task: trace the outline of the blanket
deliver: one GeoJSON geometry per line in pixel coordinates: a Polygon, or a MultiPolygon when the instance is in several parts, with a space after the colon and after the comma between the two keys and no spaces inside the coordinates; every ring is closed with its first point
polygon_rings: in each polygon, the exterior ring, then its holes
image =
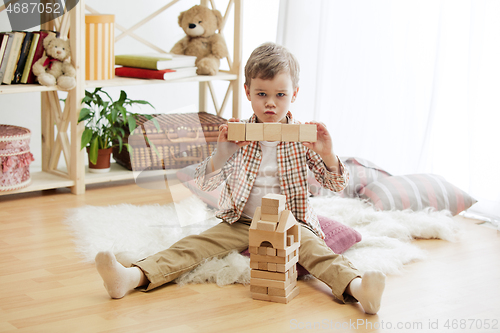
{"type": "MultiPolygon", "coordinates": [[[[196,196],[191,196],[181,202],[164,205],[148,205],[138,206],[125,204],[110,206],[85,206],[69,210],[65,219],[66,224],[72,233],[77,251],[85,262],[93,262],[96,254],[100,251],[112,251],[124,266],[167,248],[181,238],[191,234],[197,234],[220,222],[214,215],[214,211],[210,209],[196,196]],[[190,223],[182,222],[188,218],[190,223]]],[[[456,241],[460,235],[460,228],[449,212],[426,210],[417,212],[409,211],[378,211],[362,200],[332,196],[311,198],[311,203],[318,214],[335,220],[356,229],[362,236],[362,240],[343,253],[362,272],[375,269],[388,274],[400,274],[404,269],[404,265],[416,260],[423,260],[427,254],[415,244],[414,239],[441,239],[449,241],[456,241]]],[[[226,258],[209,260],[194,270],[176,279],[177,284],[211,282],[220,285],[239,283],[249,284],[250,278],[249,258],[238,253],[231,253],[226,258]]]]}

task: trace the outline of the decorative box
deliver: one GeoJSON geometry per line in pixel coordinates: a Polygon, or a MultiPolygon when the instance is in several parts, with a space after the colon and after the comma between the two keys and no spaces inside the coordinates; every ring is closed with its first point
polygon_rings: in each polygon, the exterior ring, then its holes
{"type": "Polygon", "coordinates": [[[29,166],[34,159],[30,151],[30,141],[31,133],[29,129],[11,125],[0,125],[0,191],[9,191],[19,189],[28,186],[31,182],[29,166]]]}
{"type": "Polygon", "coordinates": [[[226,123],[226,119],[206,112],[197,113],[161,114],[152,115],[157,120],[158,128],[153,121],[141,116],[137,117],[136,122],[138,126],[132,134],[124,138],[124,143],[128,143],[132,152],[131,157],[125,145],[119,153],[118,147],[113,147],[113,157],[117,163],[131,170],[140,171],[147,169],[177,169],[203,161],[206,157],[210,156],[217,146],[217,141],[220,125],[226,123]]]}
{"type": "Polygon", "coordinates": [[[86,76],[86,80],[106,80],[114,78],[115,63],[114,46],[114,23],[115,19],[114,15],[91,15],[89,14],[85,16],[86,32],[86,54],[85,58],[86,62],[85,66],[86,76]]]}

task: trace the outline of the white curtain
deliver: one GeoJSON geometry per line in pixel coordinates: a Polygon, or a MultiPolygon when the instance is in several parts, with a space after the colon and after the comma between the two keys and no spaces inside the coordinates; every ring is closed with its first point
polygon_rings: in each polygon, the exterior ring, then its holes
{"type": "Polygon", "coordinates": [[[301,65],[300,89],[297,101],[292,106],[292,112],[302,121],[313,119],[326,123],[333,137],[335,151],[338,155],[363,157],[374,162],[395,175],[415,173],[432,173],[441,175],[480,201],[472,209],[494,217],[500,217],[500,137],[498,131],[500,122],[500,0],[317,0],[313,1],[293,0],[281,0],[277,42],[286,46],[297,56],[301,65]]]}

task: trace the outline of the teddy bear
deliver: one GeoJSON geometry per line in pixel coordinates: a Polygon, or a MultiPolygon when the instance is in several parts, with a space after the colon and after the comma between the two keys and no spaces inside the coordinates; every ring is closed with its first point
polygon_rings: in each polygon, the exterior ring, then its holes
{"type": "Polygon", "coordinates": [[[54,36],[47,36],[43,41],[43,45],[46,53],[33,65],[32,70],[41,85],[48,86],[53,86],[57,85],[58,89],[69,91],[76,86],[76,79],[75,81],[76,71],[69,59],[71,53],[69,41],[58,38],[54,36]]]}
{"type": "Polygon", "coordinates": [[[217,10],[212,10],[205,6],[200,5],[196,5],[179,14],[178,21],[179,26],[183,29],[187,36],[178,41],[173,47],[170,52],[174,54],[178,54],[196,56],[197,75],[215,75],[219,72],[220,60],[228,56],[228,49],[222,36],[215,32],[220,29],[223,21],[221,13],[217,10]]]}

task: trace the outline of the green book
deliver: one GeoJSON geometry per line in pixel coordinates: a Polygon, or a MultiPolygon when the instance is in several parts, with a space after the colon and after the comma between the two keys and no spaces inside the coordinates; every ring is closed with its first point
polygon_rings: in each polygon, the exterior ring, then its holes
{"type": "Polygon", "coordinates": [[[168,54],[162,54],[159,53],[155,54],[135,54],[115,55],[115,64],[120,66],[142,68],[146,69],[159,70],[188,67],[194,67],[196,59],[197,57],[191,56],[168,54]]]}
{"type": "Polygon", "coordinates": [[[20,83],[27,83],[28,78],[31,71],[31,69],[36,49],[37,49],[38,43],[40,36],[40,34],[35,32],[32,39],[30,48],[21,79],[20,83]]]}

